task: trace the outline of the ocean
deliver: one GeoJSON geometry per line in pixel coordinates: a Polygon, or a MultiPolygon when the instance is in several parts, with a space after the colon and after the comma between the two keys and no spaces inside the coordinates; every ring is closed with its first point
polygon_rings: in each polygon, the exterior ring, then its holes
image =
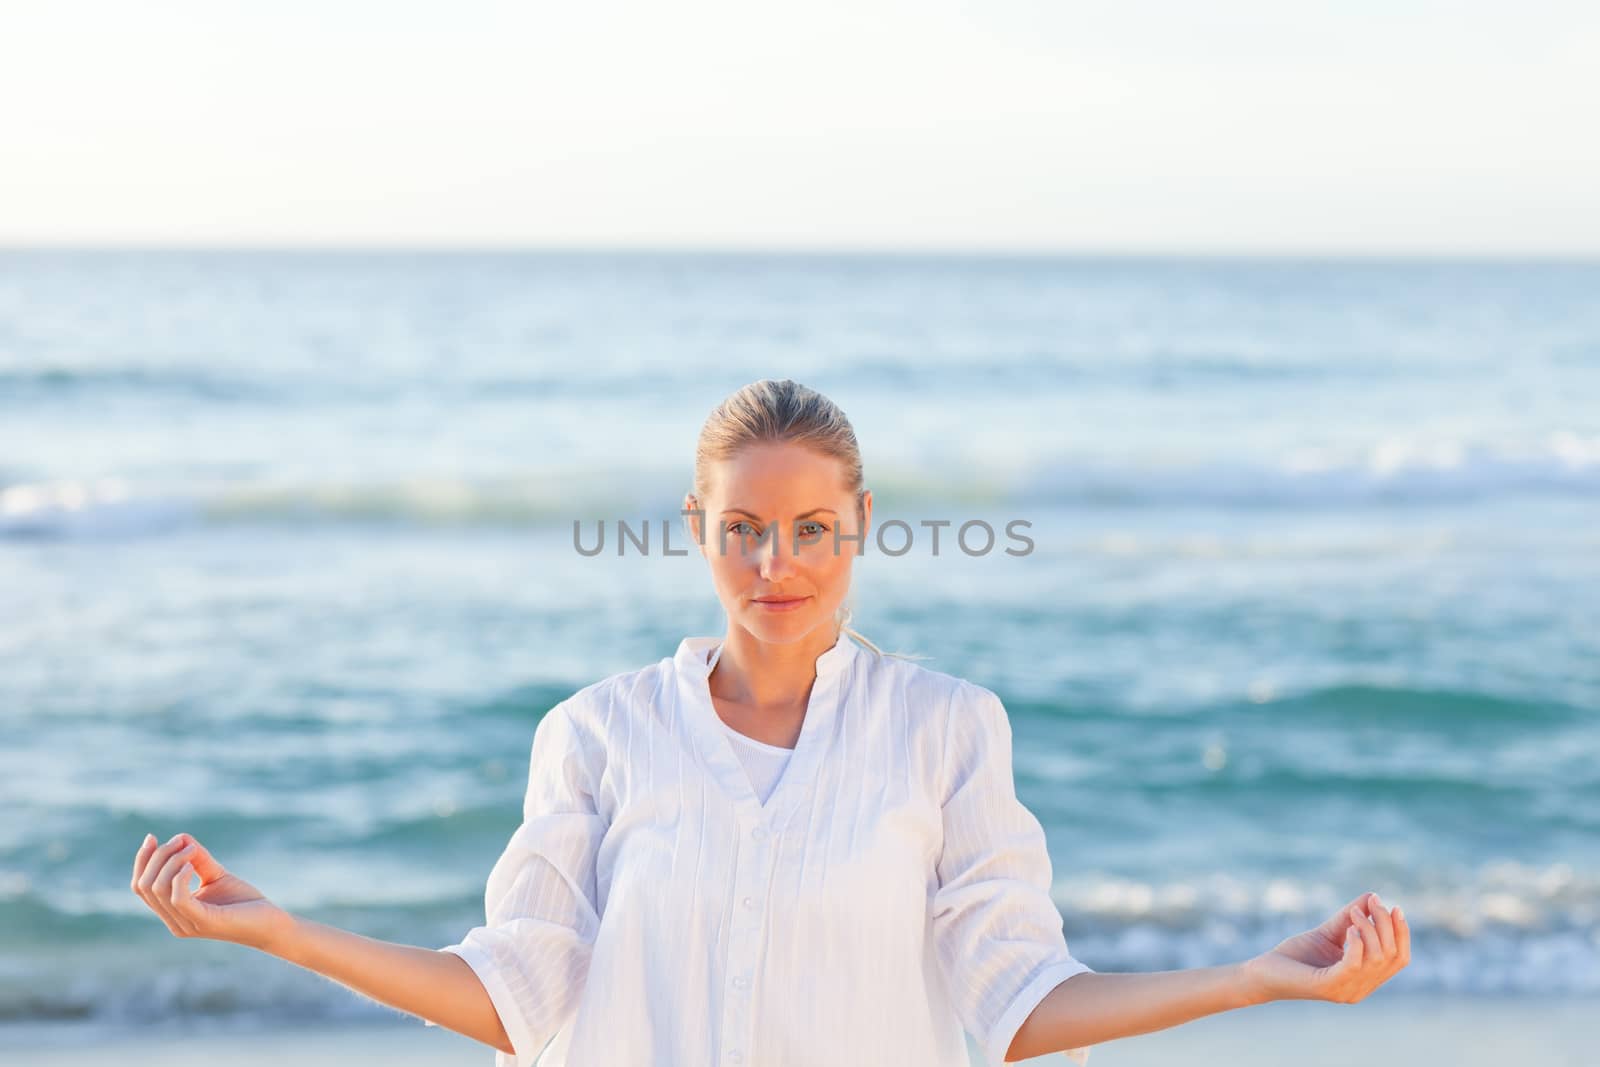
{"type": "Polygon", "coordinates": [[[719,399],[757,377],[793,377],[838,401],[856,426],[884,540],[855,562],[854,626],[875,642],[996,690],[1012,717],[1017,791],[1048,831],[1056,896],[1073,953],[1099,971],[1165,970],[1241,961],[1320,921],[1365,889],[1403,906],[1414,930],[1413,961],[1384,992],[1544,995],[1600,991],[1600,263],[633,252],[0,252],[0,871],[0,1023],[272,1026],[395,1014],[294,966],[236,946],[174,938],[128,887],[141,837],[187,831],[283,907],[373,937],[438,948],[481,921],[487,871],[519,820],[531,733],[543,711],[581,686],[671,655],[681,638],[725,625],[702,559],[662,553],[659,527],[676,524],[700,424],[719,399]],[[651,552],[580,554],[573,523],[652,525],[651,552]],[[1006,554],[1017,521],[1031,550],[1006,554]]]}

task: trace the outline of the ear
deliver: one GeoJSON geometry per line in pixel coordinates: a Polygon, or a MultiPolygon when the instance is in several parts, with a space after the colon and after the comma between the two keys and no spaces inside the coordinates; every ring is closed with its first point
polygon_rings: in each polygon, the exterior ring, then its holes
{"type": "MultiPolygon", "coordinates": [[[[683,518],[689,533],[690,540],[695,543],[701,554],[705,555],[705,549],[701,532],[703,528],[701,521],[702,516],[691,514],[683,514],[683,518]]],[[[683,506],[684,512],[689,512],[699,508],[699,503],[692,492],[685,495],[683,506]]]]}
{"type": "Polygon", "coordinates": [[[862,528],[860,532],[863,538],[861,545],[866,545],[865,538],[870,528],[873,503],[873,497],[870,489],[863,491],[862,500],[862,528]]]}

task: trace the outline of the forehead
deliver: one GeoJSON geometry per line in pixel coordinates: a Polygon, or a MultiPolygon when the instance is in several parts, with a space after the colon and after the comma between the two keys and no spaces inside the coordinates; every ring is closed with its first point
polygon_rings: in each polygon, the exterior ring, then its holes
{"type": "Polygon", "coordinates": [[[836,508],[851,495],[844,483],[844,463],[835,458],[795,443],[749,445],[733,458],[712,464],[709,490],[717,505],[763,511],[805,510],[825,506],[836,508]]]}

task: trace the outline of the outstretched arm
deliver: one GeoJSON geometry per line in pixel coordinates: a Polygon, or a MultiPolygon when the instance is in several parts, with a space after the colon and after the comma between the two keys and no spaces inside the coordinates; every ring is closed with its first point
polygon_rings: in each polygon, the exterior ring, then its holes
{"type": "Polygon", "coordinates": [[[1018,1030],[1006,1055],[1007,1062],[1038,1056],[1172,1027],[1204,1016],[1248,1005],[1247,986],[1236,965],[1150,973],[1086,972],[1064,980],[1043,998],[1018,1030]]]}
{"type": "Polygon", "coordinates": [[[255,947],[334,980],[367,997],[482,1042],[508,1054],[515,1054],[498,1014],[482,982],[463,958],[450,952],[382,941],[302,918],[295,918],[278,939],[255,947]]]}
{"type": "Polygon", "coordinates": [[[1284,941],[1269,952],[1240,964],[1153,973],[1084,973],[1069,977],[1046,994],[1018,1030],[1005,1057],[1011,1061],[1164,1029],[1215,1013],[1277,1000],[1304,999],[1356,1004],[1410,962],[1410,932],[1402,913],[1386,909],[1375,894],[1364,894],[1318,927],[1284,941]]]}
{"type": "Polygon", "coordinates": [[[480,979],[464,959],[450,952],[377,940],[296,916],[272,903],[256,888],[230,872],[190,834],[179,833],[162,846],[148,835],[136,856],[131,887],[178,937],[227,941],[258,949],[330,978],[367,997],[452,1030],[508,1053],[513,1051],[494,1004],[480,979]],[[200,878],[199,888],[190,888],[193,877],[200,878]]]}

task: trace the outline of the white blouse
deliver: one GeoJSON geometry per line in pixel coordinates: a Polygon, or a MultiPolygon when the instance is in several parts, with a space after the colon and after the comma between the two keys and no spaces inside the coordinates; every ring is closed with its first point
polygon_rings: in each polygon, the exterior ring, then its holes
{"type": "MultiPolygon", "coordinates": [[[[671,658],[588,685],[552,708],[534,729],[522,822],[489,873],[485,924],[447,948],[472,966],[498,1012],[516,1056],[496,1052],[496,1067],[580,1067],[608,1063],[688,1067],[829,1067],[857,1063],[968,1067],[963,1025],[997,1067],[1023,1021],[1050,990],[1089,968],[1070,954],[1050,891],[1052,870],[1042,826],[1014,794],[1010,722],[998,696],[977,684],[863,648],[846,634],[822,654],[797,742],[771,796],[761,801],[710,698],[708,654],[717,638],[686,637],[671,658]]],[[[1089,1047],[1065,1053],[1084,1065],[1089,1047]]]]}

